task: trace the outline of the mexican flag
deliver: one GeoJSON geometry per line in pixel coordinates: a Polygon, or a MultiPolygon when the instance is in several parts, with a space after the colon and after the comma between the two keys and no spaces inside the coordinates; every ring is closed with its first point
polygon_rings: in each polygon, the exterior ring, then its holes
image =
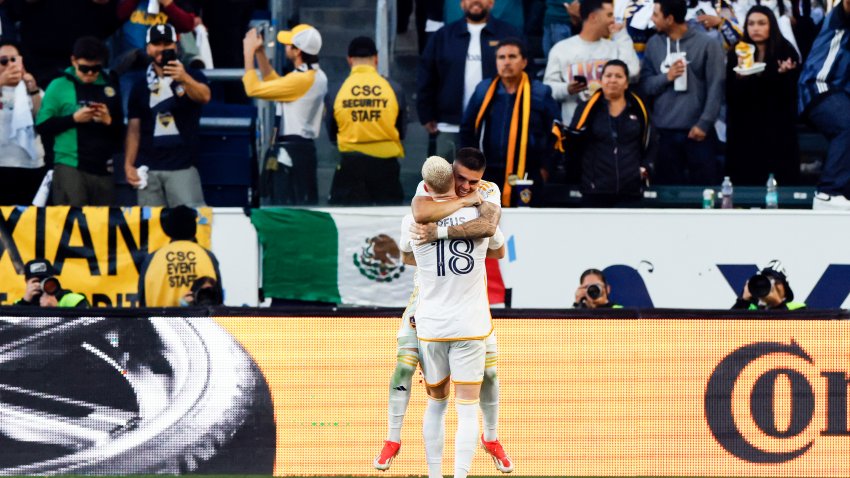
{"type": "Polygon", "coordinates": [[[363,305],[397,307],[405,307],[413,288],[413,275],[415,268],[403,264],[398,244],[402,217],[410,211],[407,207],[391,208],[337,208],[321,210],[274,208],[252,210],[251,220],[257,231],[262,250],[262,287],[266,297],[329,302],[348,305],[363,305]]]}

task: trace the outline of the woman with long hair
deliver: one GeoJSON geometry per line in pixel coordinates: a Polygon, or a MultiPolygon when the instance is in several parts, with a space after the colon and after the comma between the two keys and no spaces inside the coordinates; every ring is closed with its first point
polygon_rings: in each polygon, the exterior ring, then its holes
{"type": "Polygon", "coordinates": [[[755,46],[754,62],[766,64],[762,72],[751,74],[747,71],[734,71],[739,62],[735,50],[728,52],[726,85],[727,95],[727,172],[735,185],[764,185],[770,173],[774,174],[779,185],[793,185],[799,182],[800,159],[796,133],[797,111],[797,85],[800,58],[793,46],[780,34],[777,20],[771,9],[765,6],[758,5],[751,8],[746,15],[742,42],[755,46]]]}

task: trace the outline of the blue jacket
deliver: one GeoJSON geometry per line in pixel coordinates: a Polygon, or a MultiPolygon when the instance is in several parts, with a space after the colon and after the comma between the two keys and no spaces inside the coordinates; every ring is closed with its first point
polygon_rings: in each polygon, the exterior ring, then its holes
{"type": "MultiPolygon", "coordinates": [[[[462,147],[475,147],[481,149],[487,159],[487,165],[496,168],[505,168],[510,132],[510,126],[516,95],[507,93],[500,83],[484,117],[479,131],[475,131],[475,121],[493,79],[484,79],[476,88],[465,111],[460,131],[462,147]]],[[[555,147],[556,137],[553,133],[553,125],[561,120],[561,107],[553,98],[551,88],[537,80],[531,80],[531,103],[526,160],[526,170],[530,171],[542,168],[551,170],[553,157],[556,153],[555,147]]]]}
{"type": "Polygon", "coordinates": [[[799,81],[799,111],[802,115],[817,99],[829,93],[840,92],[850,93],[850,30],[850,17],[839,4],[832,11],[824,22],[823,26],[813,45],[810,53],[801,73],[799,81]]]}
{"type": "MultiPolygon", "coordinates": [[[[431,121],[460,124],[463,114],[463,95],[466,60],[470,38],[465,18],[446,25],[432,35],[419,61],[417,79],[417,111],[420,123],[425,124],[431,121]]],[[[482,78],[491,78],[496,76],[495,50],[499,40],[511,37],[521,38],[520,32],[510,25],[491,16],[481,34],[482,70],[482,78]]]]}

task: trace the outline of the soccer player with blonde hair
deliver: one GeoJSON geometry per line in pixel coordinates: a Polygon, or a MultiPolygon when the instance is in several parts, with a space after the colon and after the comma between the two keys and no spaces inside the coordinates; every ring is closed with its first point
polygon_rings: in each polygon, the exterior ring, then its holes
{"type": "MultiPolygon", "coordinates": [[[[423,166],[422,174],[425,179],[419,186],[414,202],[414,214],[431,214],[447,216],[461,208],[476,205],[482,201],[479,218],[454,226],[447,226],[446,234],[450,237],[487,237],[498,231],[495,244],[504,239],[497,227],[500,213],[500,195],[497,185],[480,180],[486,165],[482,154],[473,148],[465,148],[458,151],[455,162],[451,166],[441,158],[429,158],[423,166]],[[450,177],[452,186],[447,186],[450,177]]],[[[419,351],[416,330],[411,323],[419,301],[418,270],[413,278],[415,286],[408,306],[403,315],[397,337],[398,343],[397,365],[391,380],[388,413],[388,435],[381,453],[374,459],[374,466],[380,470],[387,470],[400,448],[400,433],[409,400],[413,374],[419,361],[419,351]]],[[[481,438],[483,447],[492,457],[497,469],[505,473],[513,471],[513,464],[499,442],[497,433],[499,385],[496,370],[498,352],[495,334],[490,334],[486,340],[486,364],[484,382],[481,388],[480,406],[484,415],[484,433],[481,438]]],[[[420,237],[423,243],[427,235],[435,236],[429,240],[436,240],[436,224],[416,232],[408,231],[404,225],[402,233],[420,237]]],[[[488,251],[488,257],[500,258],[498,249],[488,251]]],[[[405,255],[407,264],[415,265],[415,261],[405,255]]]]}

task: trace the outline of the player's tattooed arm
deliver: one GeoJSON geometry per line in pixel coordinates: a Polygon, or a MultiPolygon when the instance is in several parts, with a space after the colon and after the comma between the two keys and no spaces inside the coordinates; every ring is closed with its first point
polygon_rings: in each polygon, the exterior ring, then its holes
{"type": "Polygon", "coordinates": [[[434,201],[430,196],[415,196],[412,202],[412,211],[415,222],[422,224],[435,222],[447,217],[462,208],[476,206],[482,203],[482,199],[478,191],[466,196],[446,201],[434,201]]]}
{"type": "MultiPolygon", "coordinates": [[[[485,201],[479,208],[479,217],[473,220],[460,225],[448,227],[448,237],[451,239],[477,239],[494,236],[500,219],[501,212],[501,208],[497,205],[485,201]]],[[[437,227],[435,223],[422,224],[414,223],[410,229],[411,235],[418,245],[438,240],[437,233],[437,227]]]]}

